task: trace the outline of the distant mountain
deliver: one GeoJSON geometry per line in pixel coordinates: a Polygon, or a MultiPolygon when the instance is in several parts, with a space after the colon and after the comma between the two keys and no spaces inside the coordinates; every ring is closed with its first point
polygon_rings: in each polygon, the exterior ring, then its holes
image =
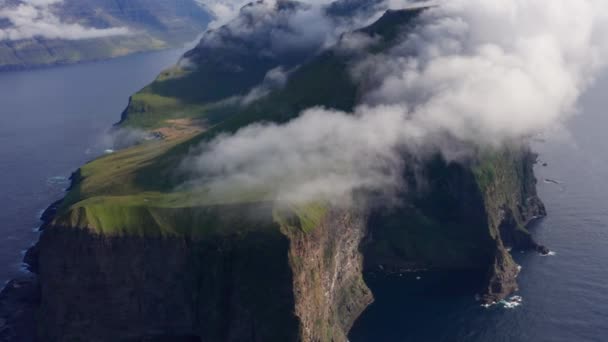
{"type": "Polygon", "coordinates": [[[0,70],[25,68],[58,64],[64,64],[116,57],[136,52],[174,47],[193,40],[205,30],[212,17],[203,5],[195,0],[51,0],[43,2],[24,2],[20,0],[9,0],[3,4],[0,0],[0,70]]]}

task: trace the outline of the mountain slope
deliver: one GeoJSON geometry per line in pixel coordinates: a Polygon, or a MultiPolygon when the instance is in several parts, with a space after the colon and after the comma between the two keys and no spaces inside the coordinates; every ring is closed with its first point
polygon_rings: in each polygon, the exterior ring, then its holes
{"type": "MultiPolygon", "coordinates": [[[[129,34],[112,35],[88,38],[62,39],[60,34],[56,37],[48,37],[42,34],[31,37],[8,39],[2,40],[0,34],[0,69],[16,69],[57,64],[64,64],[116,57],[136,52],[180,46],[193,40],[204,31],[211,18],[210,14],[197,2],[193,0],[166,1],[162,0],[120,0],[116,1],[96,0],[65,0],[39,10],[41,16],[43,10],[51,13],[63,23],[75,24],[88,29],[124,28],[129,34]]],[[[0,18],[0,30],[15,27],[8,18],[0,18]]],[[[16,8],[21,2],[14,1],[4,4],[5,8],[16,8]]]]}

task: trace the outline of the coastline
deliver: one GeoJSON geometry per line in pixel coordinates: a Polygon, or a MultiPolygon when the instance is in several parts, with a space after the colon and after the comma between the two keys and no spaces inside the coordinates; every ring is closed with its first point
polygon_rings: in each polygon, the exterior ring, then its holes
{"type": "MultiPolygon", "coordinates": [[[[0,291],[0,342],[20,341],[21,342],[32,342],[37,341],[37,337],[36,310],[40,302],[40,290],[38,281],[37,266],[37,260],[38,246],[40,238],[30,247],[26,250],[22,261],[27,273],[9,280],[0,291]]],[[[65,196],[60,199],[50,204],[42,213],[39,218],[41,222],[39,229],[41,234],[52,221],[56,214],[59,206],[65,198],[65,196]]],[[[65,190],[65,194],[71,189],[74,184],[78,170],[71,174],[69,187],[65,190]]]]}
{"type": "Polygon", "coordinates": [[[158,48],[151,47],[143,49],[130,51],[126,53],[113,56],[83,59],[74,61],[57,61],[45,64],[15,65],[0,65],[0,74],[7,73],[41,70],[79,65],[107,61],[149,53],[160,52],[172,50],[181,50],[185,52],[197,45],[206,30],[199,34],[192,39],[181,41],[158,48]]]}

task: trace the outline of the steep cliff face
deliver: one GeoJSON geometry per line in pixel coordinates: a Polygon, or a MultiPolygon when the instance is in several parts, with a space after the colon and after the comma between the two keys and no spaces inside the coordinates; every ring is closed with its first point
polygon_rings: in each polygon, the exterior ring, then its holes
{"type": "Polygon", "coordinates": [[[346,336],[355,320],[373,299],[371,292],[363,281],[362,270],[362,255],[359,250],[360,243],[366,231],[365,215],[348,210],[335,210],[328,214],[319,225],[308,233],[293,226],[286,225],[284,230],[291,239],[289,257],[294,276],[293,280],[296,302],[295,311],[300,320],[300,340],[305,341],[347,341],[346,336]]]}
{"type": "Polygon", "coordinates": [[[514,248],[524,250],[535,250],[544,254],[549,252],[547,248],[536,243],[532,238],[527,228],[535,219],[546,216],[546,211],[544,205],[537,195],[536,185],[537,181],[534,175],[533,167],[536,161],[536,155],[525,147],[503,149],[498,153],[487,155],[482,158],[474,170],[475,175],[484,199],[484,205],[491,236],[496,242],[496,247],[493,264],[488,272],[486,287],[483,292],[483,300],[490,303],[500,300],[517,289],[516,278],[519,272],[519,267],[513,260],[507,249],[514,248]]]}
{"type": "Polygon", "coordinates": [[[272,208],[256,206],[250,207],[239,206],[236,212],[224,217],[227,209],[223,208],[217,225],[242,224],[231,220],[253,210],[257,213],[247,218],[247,223],[255,227],[252,231],[226,236],[213,235],[198,239],[183,237],[102,236],[86,230],[55,226],[46,227],[35,253],[35,266],[40,283],[40,302],[38,306],[38,335],[41,341],[299,341],[346,341],[346,335],[354,321],[373,298],[362,279],[362,256],[359,252],[359,244],[365,232],[365,217],[345,210],[326,212],[308,227],[301,221],[306,218],[289,213],[278,224],[272,222],[272,208]]]}
{"type": "Polygon", "coordinates": [[[497,151],[479,153],[478,157],[462,163],[447,162],[438,157],[425,163],[424,167],[415,175],[409,174],[409,191],[400,198],[400,205],[376,210],[370,217],[370,233],[364,245],[366,269],[373,270],[382,269],[390,272],[426,269],[451,270],[474,270],[487,274],[485,283],[479,285],[483,301],[489,303],[500,300],[517,290],[516,278],[520,270],[509,253],[507,248],[533,249],[545,254],[548,250],[534,242],[526,228],[534,219],[545,215],[545,208],[536,193],[536,179],[533,172],[535,157],[526,147],[516,146],[497,151]]]}
{"type": "MultiPolygon", "coordinates": [[[[293,341],[297,339],[298,322],[293,310],[294,300],[291,271],[288,260],[289,241],[270,220],[250,222],[257,230],[224,236],[211,235],[203,239],[193,239],[182,237],[101,236],[85,230],[60,227],[47,227],[38,245],[38,272],[41,285],[41,301],[39,309],[39,336],[42,341],[189,341],[293,341]]],[[[229,219],[220,219],[217,224],[237,224],[229,219]]],[[[239,211],[250,209],[240,206],[239,211]]],[[[263,213],[265,208],[255,208],[263,213]]]]}

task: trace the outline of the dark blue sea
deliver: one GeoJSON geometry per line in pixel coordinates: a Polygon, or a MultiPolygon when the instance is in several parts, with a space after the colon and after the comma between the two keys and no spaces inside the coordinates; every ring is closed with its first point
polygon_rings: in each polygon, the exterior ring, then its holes
{"type": "MultiPolygon", "coordinates": [[[[605,133],[608,126],[608,77],[582,99],[581,113],[567,123],[570,134],[549,132],[534,145],[546,167],[538,164],[539,191],[550,215],[532,228],[536,239],[554,251],[556,255],[543,257],[535,253],[512,252],[523,269],[519,277],[521,305],[508,308],[503,304],[484,309],[474,298],[474,278],[465,274],[425,273],[383,278],[368,277],[369,284],[376,293],[376,301],[357,322],[350,336],[351,342],[376,341],[553,341],[557,342],[608,341],[608,146],[605,133]]],[[[0,73],[0,281],[4,282],[20,274],[22,253],[38,239],[39,215],[44,208],[62,196],[71,172],[104,151],[104,132],[117,121],[130,95],[152,80],[161,70],[175,62],[182,51],[173,50],[138,55],[107,61],[32,71],[0,73]]]]}

